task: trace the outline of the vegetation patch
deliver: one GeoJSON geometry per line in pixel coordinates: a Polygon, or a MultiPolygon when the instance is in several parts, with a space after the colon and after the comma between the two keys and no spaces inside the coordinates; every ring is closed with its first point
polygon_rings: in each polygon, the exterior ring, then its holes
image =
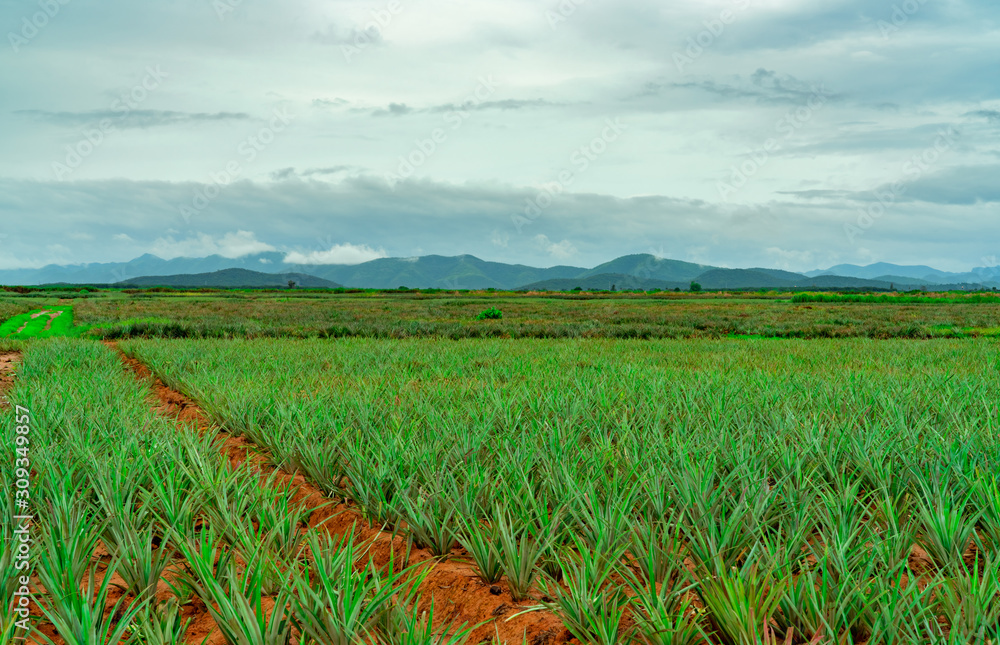
{"type": "Polygon", "coordinates": [[[494,307],[485,310],[478,314],[476,318],[478,320],[498,320],[503,318],[503,312],[499,309],[494,307]]]}
{"type": "Polygon", "coordinates": [[[85,326],[74,326],[73,308],[69,306],[60,306],[34,310],[14,317],[8,320],[0,326],[0,338],[5,338],[13,340],[25,340],[35,338],[64,337],[78,337],[88,330],[85,326]]]}

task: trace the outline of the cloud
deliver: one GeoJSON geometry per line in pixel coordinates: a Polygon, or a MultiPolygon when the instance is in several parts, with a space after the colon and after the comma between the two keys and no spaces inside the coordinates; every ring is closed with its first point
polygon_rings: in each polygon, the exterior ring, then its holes
{"type": "Polygon", "coordinates": [[[332,99],[314,99],[312,102],[313,107],[324,108],[340,107],[351,103],[347,100],[339,97],[332,99]]]}
{"type": "Polygon", "coordinates": [[[772,267],[788,270],[796,270],[792,267],[810,266],[815,264],[814,252],[809,251],[787,250],[777,247],[770,247],[765,250],[766,254],[773,259],[772,267]]]}
{"type": "Polygon", "coordinates": [[[348,28],[341,28],[334,24],[330,24],[324,30],[315,32],[311,35],[310,40],[315,43],[328,46],[335,46],[348,45],[355,46],[379,44],[383,42],[381,31],[373,25],[366,30],[354,27],[348,28]]]}
{"type": "Polygon", "coordinates": [[[283,261],[288,264],[321,265],[337,264],[344,265],[351,265],[358,264],[381,258],[387,257],[387,253],[382,249],[374,249],[366,245],[356,245],[348,243],[334,245],[328,250],[305,253],[297,252],[289,252],[283,261]]]}
{"type": "Polygon", "coordinates": [[[504,111],[509,110],[521,110],[531,108],[549,108],[566,106],[564,103],[550,101],[538,98],[540,99],[507,99],[495,101],[485,101],[481,102],[471,101],[459,104],[450,103],[434,106],[426,110],[430,112],[447,112],[460,110],[469,111],[498,110],[504,111]]]}
{"type": "Polygon", "coordinates": [[[203,257],[211,255],[218,255],[228,258],[236,258],[248,255],[270,251],[276,251],[275,247],[256,239],[255,233],[248,231],[240,230],[236,232],[227,233],[219,238],[203,233],[181,239],[176,239],[172,236],[158,238],[153,242],[150,252],[164,259],[172,259],[178,257],[203,257]]]}
{"type": "Polygon", "coordinates": [[[534,237],[534,241],[537,247],[552,257],[558,260],[567,260],[577,255],[578,251],[574,245],[568,240],[563,240],[557,243],[552,242],[545,234],[539,234],[534,237]]]}
{"type": "Polygon", "coordinates": [[[785,193],[807,200],[848,201],[869,203],[886,200],[885,195],[892,195],[892,201],[898,203],[922,202],[929,204],[968,206],[1000,202],[1000,187],[995,180],[1000,174],[1000,165],[967,166],[948,168],[922,175],[917,174],[918,166],[910,165],[912,176],[901,175],[903,191],[892,191],[892,184],[884,184],[867,191],[819,189],[795,191],[785,193]]]}
{"type": "MultiPolygon", "coordinates": [[[[154,239],[158,230],[174,244],[160,243],[173,255],[204,255],[217,252],[221,239],[235,231],[253,231],[270,245],[297,252],[308,261],[311,249],[330,249],[344,240],[363,240],[380,255],[384,247],[394,255],[454,255],[466,253],[488,260],[540,266],[559,264],[594,266],[619,256],[665,246],[673,259],[728,266],[768,266],[777,258],[764,250],[774,248],[814,253],[812,262],[789,256],[787,269],[802,271],[860,260],[858,248],[845,238],[843,226],[857,221],[858,203],[844,196],[816,201],[777,199],[757,204],[722,205],[702,200],[654,194],[631,197],[568,191],[556,197],[543,213],[520,226],[511,215],[523,212],[527,200],[537,196],[537,188],[487,182],[458,184],[425,180],[399,182],[393,191],[380,177],[353,175],[337,181],[234,182],[197,221],[196,232],[165,233],[171,226],[189,232],[176,207],[204,186],[187,183],[117,180],[58,182],[19,181],[0,178],[0,218],[9,237],[0,246],[3,255],[25,261],[25,266],[50,258],[36,230],[51,230],[50,238],[70,248],[73,262],[128,260],[151,249],[142,245],[118,245],[96,258],[93,245],[75,244],[60,231],[89,231],[102,240],[124,231],[137,239],[154,239]],[[317,231],[335,231],[338,237],[316,246],[317,231]],[[27,209],[32,213],[31,220],[13,215],[27,209]],[[506,235],[507,248],[494,245],[506,235]]],[[[893,209],[865,234],[864,246],[883,260],[903,264],[926,263],[950,270],[969,270],[960,258],[976,258],[997,252],[1000,224],[991,205],[960,205],[913,202],[893,209]]],[[[319,260],[363,261],[373,256],[319,258],[319,260]]]]}
{"type": "Polygon", "coordinates": [[[696,90],[716,95],[722,98],[735,100],[750,99],[763,104],[802,104],[818,94],[826,100],[842,100],[844,96],[827,90],[821,83],[810,83],[786,74],[782,74],[763,68],[759,68],[748,77],[739,77],[733,82],[721,82],[710,79],[696,81],[663,83],[653,82],[646,83],[636,98],[657,97],[669,89],[682,90],[696,90]]]}
{"type": "Polygon", "coordinates": [[[978,110],[966,113],[966,116],[970,116],[982,118],[994,123],[1000,124],[1000,110],[991,110],[986,109],[982,110],[978,110]]]}
{"type": "Polygon", "coordinates": [[[494,246],[498,248],[507,248],[510,241],[510,236],[509,232],[504,232],[494,229],[491,233],[491,241],[494,246]]]}
{"type": "Polygon", "coordinates": [[[61,126],[74,127],[92,125],[109,119],[114,127],[127,128],[144,128],[228,121],[243,121],[251,118],[249,114],[240,112],[217,112],[213,113],[160,110],[133,110],[126,112],[119,110],[98,110],[78,112],[53,112],[41,110],[17,110],[14,114],[33,117],[37,120],[61,126]]]}
{"type": "Polygon", "coordinates": [[[402,103],[390,103],[388,107],[383,109],[375,109],[370,113],[374,116],[400,116],[412,113],[414,109],[402,103]]]}
{"type": "Polygon", "coordinates": [[[496,101],[478,101],[472,100],[462,103],[446,103],[420,108],[415,108],[404,103],[390,103],[386,108],[356,108],[355,112],[366,112],[375,117],[401,116],[424,113],[441,113],[495,110],[502,111],[512,111],[536,108],[552,108],[564,106],[567,104],[540,99],[505,99],[496,101]]]}
{"type": "Polygon", "coordinates": [[[276,181],[280,181],[295,178],[305,178],[319,176],[326,176],[339,174],[350,170],[357,169],[357,166],[349,165],[340,165],[322,168],[313,168],[300,171],[293,167],[284,168],[270,173],[270,177],[276,181]]]}

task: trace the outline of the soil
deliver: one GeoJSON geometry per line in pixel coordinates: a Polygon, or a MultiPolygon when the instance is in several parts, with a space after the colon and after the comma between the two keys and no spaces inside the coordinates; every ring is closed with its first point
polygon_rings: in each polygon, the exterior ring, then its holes
{"type": "Polygon", "coordinates": [[[20,353],[16,352],[10,352],[6,353],[0,353],[0,409],[8,407],[9,403],[7,397],[7,392],[13,384],[15,368],[20,361],[20,353]]]}
{"type": "Polygon", "coordinates": [[[15,333],[16,334],[23,332],[32,320],[44,315],[48,315],[50,318],[44,329],[46,331],[50,330],[52,324],[55,319],[62,315],[63,311],[58,311],[42,310],[31,315],[30,319],[21,326],[15,333]]]}
{"type": "MultiPolygon", "coordinates": [[[[473,630],[467,641],[470,645],[485,642],[529,642],[535,645],[551,645],[576,641],[553,612],[541,610],[510,618],[519,612],[539,604],[538,599],[519,602],[513,601],[506,583],[499,584],[500,594],[475,576],[467,552],[456,548],[447,559],[435,558],[429,551],[414,548],[406,565],[424,563],[431,569],[421,587],[420,610],[428,609],[432,601],[437,625],[482,625],[473,630]]],[[[126,355],[111,341],[108,346],[118,351],[124,364],[139,380],[150,383],[152,389],[151,404],[158,414],[195,426],[200,432],[217,434],[221,440],[220,447],[235,466],[249,461],[262,478],[273,476],[273,485],[284,487],[291,485],[299,490],[294,500],[313,510],[309,522],[311,527],[321,527],[337,537],[354,531],[356,543],[369,545],[365,558],[371,558],[376,566],[388,565],[392,553],[399,566],[406,553],[406,540],[375,528],[371,528],[356,509],[326,497],[300,474],[291,474],[278,470],[268,462],[266,450],[241,437],[234,436],[219,428],[193,400],[167,386],[139,361],[126,355]]],[[[197,603],[185,616],[195,619],[187,635],[187,643],[202,643],[208,637],[207,645],[224,645],[224,640],[204,605],[197,603]]]]}
{"type": "Polygon", "coordinates": [[[64,311],[58,311],[54,312],[50,312],[50,318],[43,331],[49,331],[55,319],[62,315],[64,311]]]}

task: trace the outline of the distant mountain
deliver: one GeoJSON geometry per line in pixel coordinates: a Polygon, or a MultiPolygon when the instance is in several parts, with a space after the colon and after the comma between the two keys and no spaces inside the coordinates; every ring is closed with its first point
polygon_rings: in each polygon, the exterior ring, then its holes
{"type": "Polygon", "coordinates": [[[706,271],[715,267],[661,258],[648,254],[637,254],[624,256],[603,264],[582,273],[578,277],[585,277],[606,274],[620,274],[631,275],[647,279],[688,283],[706,271]]]}
{"type": "Polygon", "coordinates": [[[115,286],[127,287],[232,288],[269,288],[278,287],[287,288],[290,281],[295,283],[295,287],[310,288],[338,288],[342,286],[331,281],[301,273],[270,274],[236,268],[231,268],[208,273],[161,276],[144,276],[116,283],[115,286]]]}
{"type": "Polygon", "coordinates": [[[383,258],[356,265],[329,265],[308,267],[309,273],[354,287],[375,288],[395,288],[402,286],[413,288],[473,289],[495,288],[500,289],[511,289],[525,284],[549,279],[568,278],[580,275],[586,269],[576,267],[558,266],[545,269],[485,261],[470,255],[451,257],[433,255],[414,258],[383,258]]]}
{"type": "Polygon", "coordinates": [[[552,279],[528,284],[517,288],[518,291],[570,291],[579,287],[583,290],[642,290],[647,291],[656,289],[663,290],[672,290],[676,288],[688,290],[690,282],[674,282],[650,279],[624,274],[604,273],[585,277],[552,279]]]}
{"type": "Polygon", "coordinates": [[[109,263],[92,263],[73,265],[50,265],[37,269],[28,269],[0,271],[0,283],[29,285],[60,283],[83,284],[111,284],[143,276],[156,276],[207,273],[232,268],[242,268],[250,270],[272,272],[309,272],[284,264],[285,253],[271,252],[250,255],[238,258],[228,258],[218,255],[196,258],[177,258],[166,260],[150,254],[146,254],[127,262],[109,263]]]}
{"type": "Polygon", "coordinates": [[[876,263],[865,266],[861,266],[850,264],[841,264],[822,271],[813,271],[806,274],[812,277],[819,275],[835,275],[868,279],[873,279],[886,275],[892,275],[910,278],[917,281],[925,280],[944,281],[951,277],[948,273],[926,266],[905,266],[886,263],[876,263]]]}
{"type": "Polygon", "coordinates": [[[919,286],[925,285],[930,286],[949,284],[983,284],[987,286],[995,286],[1000,280],[1000,267],[980,267],[964,273],[955,273],[942,271],[926,265],[907,266],[888,263],[877,263],[865,266],[849,264],[842,264],[823,270],[806,272],[807,276],[834,275],[909,284],[919,286]]]}
{"type": "Polygon", "coordinates": [[[199,258],[176,258],[167,260],[148,254],[127,262],[48,266],[38,269],[0,271],[0,285],[69,284],[114,284],[155,276],[201,275],[235,268],[275,277],[267,279],[269,285],[287,282],[285,274],[303,274],[348,287],[394,289],[398,287],[454,289],[505,289],[532,288],[559,289],[565,280],[586,289],[606,289],[612,284],[621,289],[686,288],[694,280],[707,289],[813,288],[820,289],[888,289],[890,285],[906,290],[927,286],[936,289],[974,289],[979,285],[1000,288],[1000,267],[981,267],[967,273],[949,273],[926,266],[904,266],[880,263],[864,267],[847,264],[802,274],[768,268],[730,269],[661,258],[648,254],[627,255],[590,269],[570,266],[543,268],[486,261],[470,255],[449,257],[436,255],[410,258],[385,258],[354,265],[304,265],[284,262],[287,254],[275,251],[230,258],[215,255],[199,258]],[[618,276],[631,276],[631,281],[618,276]]]}
{"type": "MultiPolygon", "coordinates": [[[[759,288],[783,288],[792,286],[793,281],[768,271],[755,269],[712,269],[696,277],[694,281],[699,283],[704,289],[736,289],[759,288]]],[[[799,277],[804,281],[809,278],[800,275],[799,277]]],[[[780,275],[786,272],[779,272],[780,275]]]]}

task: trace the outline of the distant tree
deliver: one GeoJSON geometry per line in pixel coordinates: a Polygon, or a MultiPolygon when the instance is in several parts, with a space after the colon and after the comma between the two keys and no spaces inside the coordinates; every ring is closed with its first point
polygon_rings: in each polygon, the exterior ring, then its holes
{"type": "Polygon", "coordinates": [[[697,282],[691,282],[690,287],[690,291],[693,292],[701,292],[702,290],[702,286],[697,282]]]}
{"type": "Polygon", "coordinates": [[[296,285],[296,281],[292,280],[288,280],[288,288],[290,289],[294,289],[296,285]]]}
{"type": "Polygon", "coordinates": [[[574,288],[571,290],[577,292],[582,291],[582,287],[578,286],[574,288]]]}
{"type": "Polygon", "coordinates": [[[611,286],[611,291],[614,292],[616,291],[616,286],[617,285],[613,284],[611,286]]]}

